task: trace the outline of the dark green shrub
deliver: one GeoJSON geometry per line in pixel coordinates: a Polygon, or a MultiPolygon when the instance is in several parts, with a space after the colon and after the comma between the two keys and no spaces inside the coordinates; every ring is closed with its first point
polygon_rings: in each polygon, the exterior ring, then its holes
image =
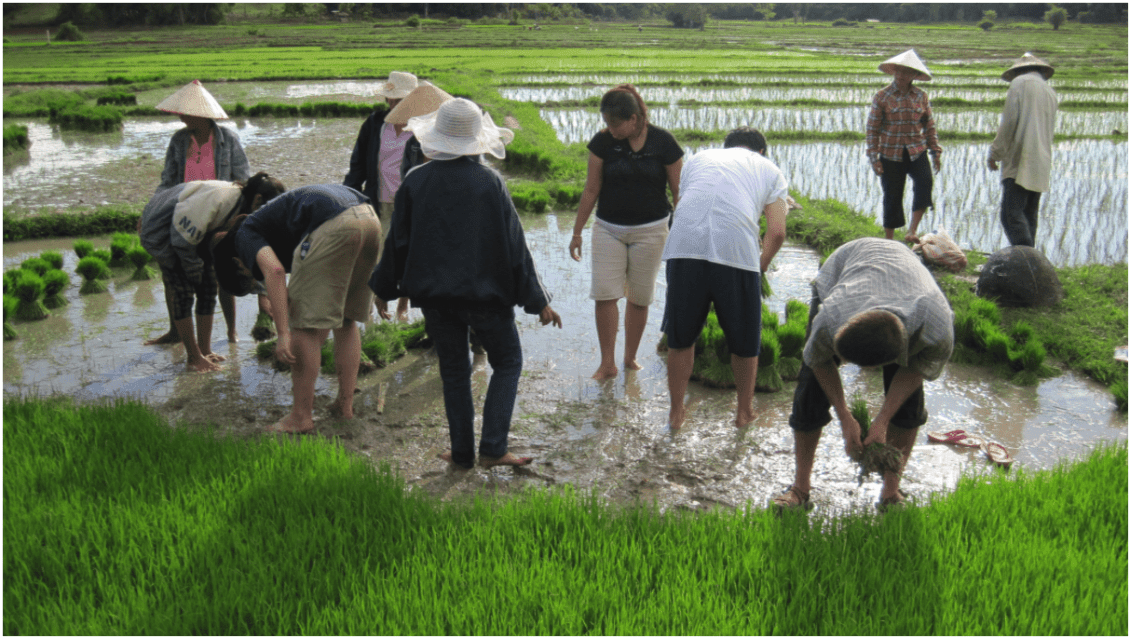
{"type": "Polygon", "coordinates": [[[62,24],[55,35],[53,39],[57,41],[82,41],[86,39],[85,36],[79,28],[72,22],[69,21],[62,24]]]}
{"type": "Polygon", "coordinates": [[[994,22],[987,20],[982,20],[978,25],[983,31],[987,32],[993,28],[994,22]]]}
{"type": "Polygon", "coordinates": [[[103,279],[109,278],[110,274],[110,270],[104,261],[95,256],[89,256],[82,259],[80,259],[76,267],[76,272],[85,278],[80,290],[80,294],[91,294],[107,292],[108,288],[103,279]]]}
{"type": "Polygon", "coordinates": [[[70,279],[68,274],[61,270],[54,269],[47,272],[43,277],[45,289],[45,295],[44,304],[47,309],[54,309],[68,305],[68,301],[62,293],[70,284],[70,279]]]}
{"type": "Polygon", "coordinates": [[[34,272],[21,269],[21,273],[16,281],[15,292],[18,301],[15,314],[16,318],[25,321],[33,321],[45,319],[49,316],[48,309],[44,306],[42,298],[46,288],[42,277],[34,272]]]}
{"type": "Polygon", "coordinates": [[[40,254],[40,258],[47,262],[52,269],[62,269],[64,258],[61,252],[55,251],[45,251],[40,254]]]}
{"type": "Polygon", "coordinates": [[[134,266],[135,270],[131,277],[131,280],[138,281],[144,281],[152,279],[154,275],[153,271],[147,265],[151,258],[147,250],[139,245],[134,245],[128,249],[126,255],[128,259],[134,266]]]}
{"type": "Polygon", "coordinates": [[[73,242],[73,249],[79,259],[89,256],[93,252],[94,248],[93,244],[90,240],[80,239],[73,242]]]}
{"type": "Polygon", "coordinates": [[[33,257],[24,260],[21,264],[21,269],[32,272],[42,277],[47,271],[51,269],[51,265],[45,260],[39,257],[33,257]]]}
{"type": "Polygon", "coordinates": [[[411,28],[418,28],[421,23],[419,16],[413,15],[406,19],[404,24],[411,28]]]}

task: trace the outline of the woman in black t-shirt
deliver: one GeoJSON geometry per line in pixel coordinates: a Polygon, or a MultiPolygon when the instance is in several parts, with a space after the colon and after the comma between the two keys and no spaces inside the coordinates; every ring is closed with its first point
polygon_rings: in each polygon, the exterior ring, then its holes
{"type": "Polygon", "coordinates": [[[588,145],[590,151],[587,176],[569,248],[571,257],[578,262],[581,257],[582,231],[596,205],[597,218],[592,231],[592,283],[590,296],[596,303],[596,323],[602,363],[592,378],[600,380],[618,376],[615,349],[619,320],[618,300],[626,295],[624,364],[627,369],[640,370],[636,357],[648,316],[668,229],[668,218],[677,200],[683,151],[670,133],[648,123],[647,108],[637,90],[630,83],[614,87],[601,98],[600,113],[607,127],[594,136],[588,145]],[[667,198],[669,186],[673,202],[667,198]]]}

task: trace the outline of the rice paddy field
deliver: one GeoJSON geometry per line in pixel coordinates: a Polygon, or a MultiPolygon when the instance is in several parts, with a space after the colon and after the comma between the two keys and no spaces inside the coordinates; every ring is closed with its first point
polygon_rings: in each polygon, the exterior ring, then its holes
{"type": "MultiPolygon", "coordinates": [[[[567,329],[549,333],[520,318],[526,361],[511,445],[539,456],[532,471],[443,472],[434,458],[446,439],[434,356],[413,354],[360,385],[356,424],[320,422],[316,436],[274,439],[260,433],[289,403],[289,378],[257,360],[247,340],[223,346],[229,366],[216,376],[183,374],[183,349],[140,347],[140,339],[166,327],[159,281],[135,281],[115,272],[106,294],[78,295],[76,275],[64,294],[70,303],[43,321],[16,321],[21,337],[4,345],[4,633],[11,634],[1127,634],[1127,423],[1105,386],[1073,371],[1020,388],[975,365],[955,364],[928,390],[933,428],[979,430],[1007,444],[1019,460],[1010,473],[991,470],[982,455],[919,442],[903,480],[914,496],[908,509],[879,517],[873,508],[878,482],[859,485],[835,435],[823,437],[814,476],[816,512],[775,518],[764,503],[792,479],[787,393],[757,395],[758,423],[735,435],[730,392],[691,388],[692,421],[679,436],[665,432],[665,361],[647,346],[641,371],[602,385],[587,378],[596,353],[586,270],[564,255],[575,202],[564,188],[583,180],[584,144],[601,125],[595,102],[614,83],[635,82],[652,108],[653,122],[672,131],[689,154],[717,145],[733,125],[758,126],[797,197],[878,217],[881,191],[863,156],[863,124],[871,96],[889,80],[875,66],[912,45],[936,76],[928,85],[945,154],[924,229],[943,227],[973,256],[1006,246],[996,218],[1000,185],[983,165],[1007,87],[998,74],[1026,50],[1057,66],[1052,83],[1060,98],[1052,188],[1043,199],[1038,246],[1057,266],[1085,274],[1088,264],[1125,269],[1127,246],[1127,49],[1125,28],[1070,24],[1059,32],[1011,24],[986,34],[972,25],[891,25],[846,30],[819,25],[713,23],[706,32],[612,23],[545,24],[543,30],[472,24],[406,30],[401,24],[260,24],[245,21],[220,27],[90,31],[88,42],[42,44],[42,30],[4,32],[4,124],[27,127],[28,149],[4,155],[4,226],[57,213],[70,220],[98,210],[138,211],[153,191],[176,120],[146,110],[190,79],[199,78],[231,113],[237,104],[372,103],[371,91],[391,70],[407,70],[480,102],[518,134],[503,169],[518,200],[549,183],[557,194],[522,223],[567,329]],[[138,101],[115,132],[68,131],[25,110],[45,88],[94,96],[110,77],[124,78],[138,101]],[[388,412],[376,414],[377,386],[390,385],[388,412]]],[[[341,180],[360,119],[269,115],[232,118],[254,169],[267,168],[290,186],[341,180]]],[[[804,294],[820,254],[793,241],[772,274],[774,312],[804,294]]],[[[69,273],[76,268],[72,237],[4,243],[6,271],[46,252],[59,252],[69,273]]],[[[881,383],[866,371],[848,370],[846,387],[877,402],[881,383]]],[[[480,401],[490,367],[477,360],[474,387],[480,401]]],[[[659,304],[650,316],[644,343],[659,336],[659,304]]],[[[318,409],[337,382],[321,378],[318,409]]],[[[245,308],[237,322],[242,336],[255,318],[245,308]]]]}

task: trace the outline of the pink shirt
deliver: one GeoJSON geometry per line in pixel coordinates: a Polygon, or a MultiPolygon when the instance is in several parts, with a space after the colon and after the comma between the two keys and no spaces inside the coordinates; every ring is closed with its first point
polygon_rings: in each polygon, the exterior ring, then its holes
{"type": "Polygon", "coordinates": [[[401,182],[400,169],[405,146],[414,133],[410,131],[402,131],[400,135],[396,134],[394,125],[390,123],[384,123],[380,135],[381,145],[379,151],[379,186],[378,195],[380,203],[392,203],[401,182]]]}
{"type": "Polygon", "coordinates": [[[184,182],[207,180],[216,180],[216,175],[213,146],[214,148],[212,133],[210,132],[208,140],[202,145],[198,144],[196,138],[192,135],[185,161],[185,169],[184,182]]]}

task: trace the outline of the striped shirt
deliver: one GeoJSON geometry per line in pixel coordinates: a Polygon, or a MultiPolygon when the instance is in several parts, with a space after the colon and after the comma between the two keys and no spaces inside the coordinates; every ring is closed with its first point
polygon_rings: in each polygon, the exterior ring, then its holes
{"type": "Polygon", "coordinates": [[[826,260],[812,284],[814,297],[820,301],[818,312],[810,327],[810,335],[803,352],[803,361],[810,367],[832,364],[834,353],[833,339],[836,333],[852,316],[864,311],[878,309],[892,312],[903,322],[908,338],[908,348],[895,362],[931,381],[939,377],[952,352],[954,344],[953,314],[946,298],[931,274],[908,247],[896,241],[869,237],[851,241],[840,247],[826,260]]]}
{"type": "Polygon", "coordinates": [[[882,158],[891,161],[902,161],[904,147],[912,162],[928,148],[932,153],[941,155],[942,150],[938,142],[928,96],[924,91],[912,85],[906,93],[899,93],[896,83],[892,82],[889,86],[879,91],[874,97],[867,122],[866,132],[867,154],[871,164],[882,158]]]}

